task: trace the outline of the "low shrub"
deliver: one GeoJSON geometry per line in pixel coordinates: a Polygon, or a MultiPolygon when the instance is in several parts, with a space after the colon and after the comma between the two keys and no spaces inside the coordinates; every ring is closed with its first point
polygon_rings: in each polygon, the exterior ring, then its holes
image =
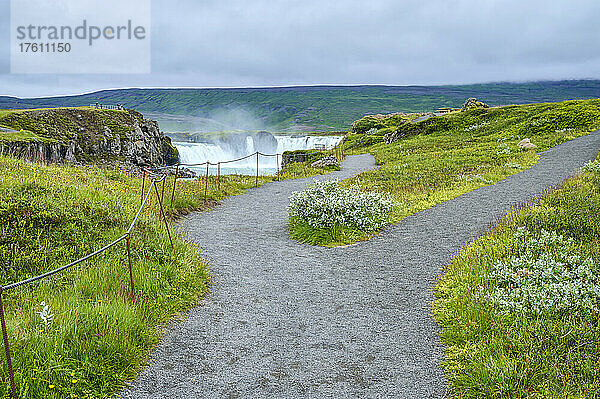
{"type": "Polygon", "coordinates": [[[597,397],[600,390],[600,228],[600,173],[584,173],[577,177],[564,181],[562,186],[539,197],[528,206],[510,214],[492,231],[462,249],[445,268],[436,288],[437,299],[433,306],[435,317],[442,328],[440,339],[448,347],[442,364],[455,396],[461,398],[572,398],[597,397]]]}
{"type": "MultiPolygon", "coordinates": [[[[378,230],[390,223],[390,216],[395,203],[385,194],[371,192],[366,193],[360,191],[355,186],[345,189],[339,188],[337,179],[323,182],[317,181],[308,189],[302,192],[294,193],[290,199],[289,216],[293,231],[295,227],[302,226],[303,230],[308,229],[339,231],[349,230],[359,235],[364,234],[378,230]]],[[[324,243],[320,242],[312,242],[301,237],[294,237],[313,243],[324,243]]],[[[336,237],[340,234],[333,234],[331,238],[335,241],[336,237]]]]}
{"type": "Polygon", "coordinates": [[[582,172],[591,172],[600,173],[600,163],[599,159],[594,161],[588,161],[581,169],[582,172]]]}
{"type": "Polygon", "coordinates": [[[486,298],[503,313],[540,315],[548,312],[560,315],[581,315],[600,311],[600,277],[592,259],[588,257],[584,259],[575,252],[577,248],[572,238],[566,238],[554,232],[549,232],[543,229],[537,237],[524,227],[519,227],[514,234],[513,247],[519,253],[507,260],[496,263],[488,277],[487,283],[496,287],[486,298]]]}

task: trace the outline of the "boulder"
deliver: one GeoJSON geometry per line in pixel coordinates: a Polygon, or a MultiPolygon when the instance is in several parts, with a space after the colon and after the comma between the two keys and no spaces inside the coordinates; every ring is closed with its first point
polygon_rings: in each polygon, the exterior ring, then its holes
{"type": "Polygon", "coordinates": [[[286,151],[282,155],[282,165],[281,163],[282,168],[286,167],[286,166],[294,163],[305,162],[307,157],[307,153],[289,151],[291,152],[286,151]]]}
{"type": "Polygon", "coordinates": [[[480,101],[475,98],[470,98],[466,100],[461,109],[462,112],[477,108],[489,108],[489,106],[485,103],[480,101]]]}
{"type": "Polygon", "coordinates": [[[327,156],[327,157],[322,158],[312,163],[310,166],[314,168],[319,168],[331,166],[339,166],[339,162],[335,157],[331,156],[327,156]]]}
{"type": "Polygon", "coordinates": [[[536,149],[537,147],[535,144],[531,143],[530,139],[528,138],[524,138],[526,139],[521,140],[517,145],[518,148],[523,149],[536,149]]]}

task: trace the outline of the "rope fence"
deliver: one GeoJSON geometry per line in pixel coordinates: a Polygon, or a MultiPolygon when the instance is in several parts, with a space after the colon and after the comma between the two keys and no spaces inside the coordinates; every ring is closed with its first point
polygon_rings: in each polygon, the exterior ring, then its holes
{"type": "Polygon", "coordinates": [[[17,399],[16,387],[14,380],[14,374],[8,337],[5,318],[3,302],[3,293],[7,291],[18,287],[27,285],[61,272],[90,259],[108,250],[123,241],[127,242],[125,248],[127,254],[131,292],[131,299],[135,303],[135,290],[132,264],[130,239],[134,228],[154,189],[160,208],[160,216],[163,218],[170,242],[172,248],[174,248],[172,239],[167,220],[165,215],[163,206],[164,186],[167,174],[165,172],[161,175],[151,172],[144,171],[144,177],[142,191],[142,200],[137,212],[133,220],[124,234],[105,246],[68,264],[36,276],[0,287],[0,319],[4,345],[13,399],[17,399]],[[145,191],[145,177],[147,173],[150,175],[150,184],[147,191],[145,191]],[[162,196],[158,190],[158,183],[162,183],[162,196]]]}
{"type": "MultiPolygon", "coordinates": [[[[204,201],[206,204],[207,200],[209,170],[210,166],[217,166],[217,189],[220,190],[221,186],[221,165],[237,162],[251,158],[256,157],[255,187],[258,187],[258,182],[260,169],[259,160],[260,157],[275,157],[276,173],[276,177],[279,182],[280,176],[279,158],[283,158],[283,154],[279,153],[272,154],[268,154],[257,151],[256,152],[242,157],[230,160],[214,162],[206,161],[199,163],[181,163],[175,164],[176,168],[171,196],[170,206],[172,207],[176,188],[176,184],[179,174],[179,169],[182,167],[197,167],[206,166],[204,196],[204,201]]],[[[332,155],[336,156],[336,159],[340,160],[345,156],[343,147],[338,144],[329,150],[323,145],[316,148],[319,151],[332,151],[332,155]]],[[[154,170],[162,170],[170,167],[161,167],[154,170]]],[[[304,167],[304,174],[307,175],[306,167],[304,167]]]]}
{"type": "MultiPolygon", "coordinates": [[[[163,219],[172,249],[174,247],[170,230],[164,209],[165,182],[168,174],[165,170],[170,167],[163,167],[153,169],[143,169],[142,186],[140,198],[140,205],[134,218],[125,233],[105,246],[70,263],[39,275],[0,287],[0,319],[13,399],[17,399],[16,387],[14,380],[14,373],[6,325],[3,301],[3,293],[12,289],[30,284],[61,272],[101,254],[122,242],[126,242],[125,249],[127,254],[131,295],[131,299],[134,303],[136,299],[133,273],[130,238],[142,212],[146,207],[154,190],[158,202],[160,213],[159,217],[163,219]],[[146,180],[149,180],[149,185],[146,190],[146,180]],[[159,184],[161,187],[159,193],[159,184]]],[[[175,172],[170,202],[172,208],[178,174],[181,167],[193,167],[206,166],[206,180],[204,190],[204,200],[206,204],[207,198],[209,170],[210,166],[217,166],[217,182],[219,191],[221,186],[221,165],[232,163],[256,157],[256,167],[255,184],[257,188],[260,166],[259,157],[276,157],[276,169],[277,181],[280,177],[279,159],[284,154],[266,154],[258,151],[252,154],[235,159],[216,162],[207,161],[200,163],[177,163],[175,172]]],[[[337,159],[341,159],[344,155],[343,149],[337,145],[331,150],[337,159]]],[[[320,147],[318,151],[330,151],[320,147]]],[[[306,167],[304,171],[306,176],[306,167]]]]}

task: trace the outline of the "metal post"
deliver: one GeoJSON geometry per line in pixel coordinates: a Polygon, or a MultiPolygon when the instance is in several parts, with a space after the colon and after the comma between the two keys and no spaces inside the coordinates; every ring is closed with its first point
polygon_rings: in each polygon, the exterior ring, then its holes
{"type": "Polygon", "coordinates": [[[206,177],[204,195],[204,202],[206,206],[207,200],[207,191],[208,185],[209,167],[210,162],[207,162],[206,169],[206,177]]]}
{"type": "Polygon", "coordinates": [[[259,165],[259,153],[257,150],[256,155],[256,174],[255,183],[255,187],[258,187],[258,183],[259,165]]]}
{"type": "Polygon", "coordinates": [[[143,176],[143,180],[141,196],[141,203],[143,203],[145,187],[146,171],[144,170],[143,176]]]}
{"type": "Polygon", "coordinates": [[[220,162],[218,162],[217,165],[218,181],[218,189],[220,192],[220,162]]]}
{"type": "Polygon", "coordinates": [[[164,202],[164,195],[166,179],[167,179],[166,174],[163,179],[162,187],[161,192],[161,201],[164,202]]]}
{"type": "Polygon", "coordinates": [[[159,202],[160,208],[169,238],[172,248],[174,248],[174,247],[169,229],[168,224],[164,211],[162,203],[156,184],[154,184],[155,191],[159,202]]]}
{"type": "Polygon", "coordinates": [[[279,181],[279,163],[278,159],[279,155],[277,152],[276,157],[276,171],[277,181],[279,181]]]}
{"type": "Polygon", "coordinates": [[[129,271],[130,277],[131,297],[133,302],[135,302],[135,292],[133,276],[132,271],[132,262],[131,258],[130,241],[130,235],[128,232],[126,239],[127,252],[128,256],[129,271]]]}
{"type": "Polygon", "coordinates": [[[176,182],[178,175],[179,167],[179,163],[176,168],[176,171],[174,179],[172,194],[171,201],[171,208],[173,204],[174,195],[175,191],[176,182]]]}
{"type": "Polygon", "coordinates": [[[14,375],[13,371],[11,358],[8,338],[7,333],[5,320],[4,309],[2,299],[2,295],[3,291],[1,286],[0,288],[0,315],[2,331],[7,362],[12,392],[13,399],[17,399],[16,389],[14,381],[14,375]]]}
{"type": "Polygon", "coordinates": [[[202,176],[199,172],[198,175],[198,179],[197,177],[199,184],[199,190],[201,190],[202,182],[202,176]]]}

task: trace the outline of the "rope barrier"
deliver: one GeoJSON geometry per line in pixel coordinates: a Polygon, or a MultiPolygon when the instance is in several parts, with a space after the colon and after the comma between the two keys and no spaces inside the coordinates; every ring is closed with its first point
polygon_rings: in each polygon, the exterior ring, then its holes
{"type": "MultiPolygon", "coordinates": [[[[106,251],[121,242],[125,240],[128,261],[132,300],[135,302],[135,290],[133,276],[130,243],[131,234],[154,189],[160,206],[160,210],[172,248],[174,248],[163,205],[165,185],[167,173],[159,173],[155,171],[164,170],[171,167],[166,166],[152,169],[142,168],[143,175],[142,182],[141,203],[133,220],[124,234],[107,245],[68,264],[33,277],[0,287],[0,317],[4,343],[13,399],[17,399],[17,397],[7,332],[2,297],[3,292],[21,286],[32,283],[51,276],[85,261],[106,251]],[[147,174],[151,182],[144,197],[146,176],[147,174]],[[162,194],[159,193],[157,184],[162,182],[162,194]]],[[[218,186],[220,190],[220,178],[221,164],[233,163],[256,156],[256,170],[255,185],[258,186],[259,168],[259,156],[276,157],[277,178],[279,179],[279,156],[284,154],[266,154],[259,151],[237,159],[222,161],[215,163],[208,161],[200,163],[176,163],[176,172],[173,183],[173,190],[171,196],[171,206],[172,206],[179,169],[183,166],[206,166],[206,180],[204,190],[204,201],[206,205],[208,188],[209,168],[212,164],[218,168],[218,186]]],[[[338,154],[337,144],[333,150],[338,154]]]]}
{"type": "Polygon", "coordinates": [[[13,399],[17,399],[16,389],[14,379],[14,374],[11,357],[2,298],[3,292],[10,290],[17,287],[29,284],[53,275],[77,265],[106,251],[121,242],[125,240],[128,261],[132,300],[135,302],[135,290],[133,276],[130,243],[131,233],[137,222],[150,197],[153,189],[155,191],[160,207],[160,213],[164,221],[167,232],[172,247],[173,249],[173,243],[163,206],[164,186],[167,174],[158,175],[150,170],[143,169],[144,175],[142,187],[142,201],[133,220],[124,234],[101,248],[61,267],[49,271],[36,276],[0,287],[0,317],[2,328],[3,338],[7,361],[13,399]],[[144,197],[145,181],[145,177],[147,173],[151,178],[151,183],[144,197]],[[159,193],[157,184],[163,182],[162,193],[162,197],[159,193]]]}

